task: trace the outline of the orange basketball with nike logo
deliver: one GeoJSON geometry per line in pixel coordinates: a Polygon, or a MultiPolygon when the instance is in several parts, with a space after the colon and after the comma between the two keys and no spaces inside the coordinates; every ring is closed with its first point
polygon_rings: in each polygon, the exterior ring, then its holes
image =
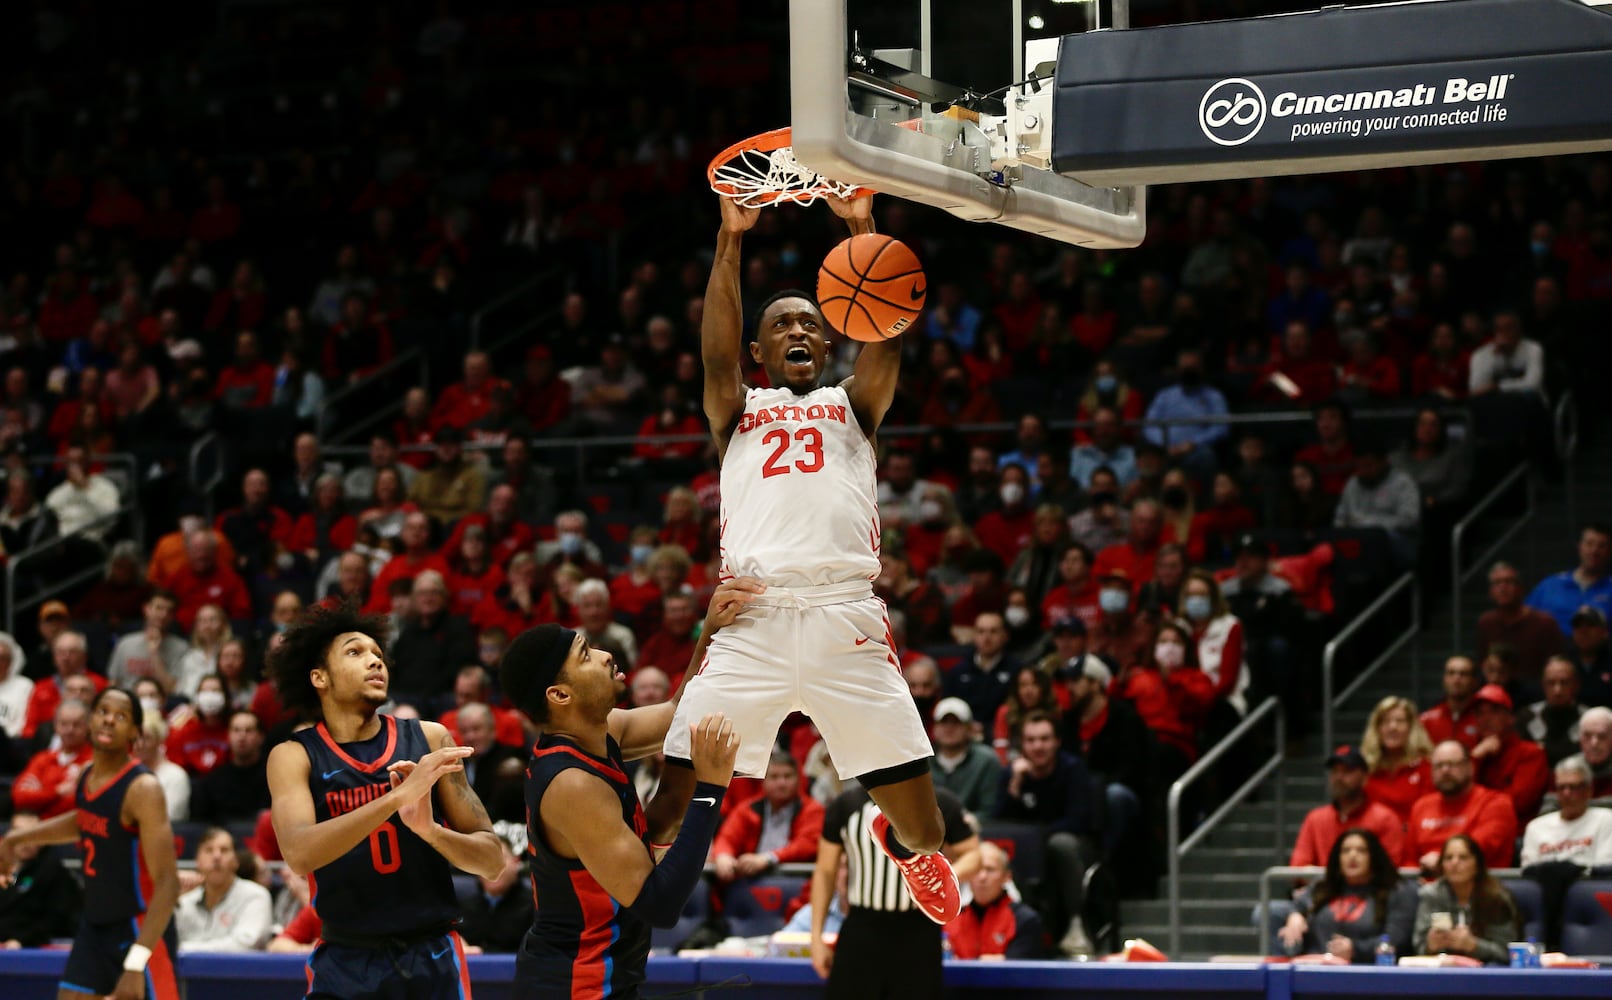
{"type": "Polygon", "coordinates": [[[830,327],[852,339],[865,342],[877,342],[900,335],[915,323],[926,298],[927,283],[921,264],[908,246],[889,236],[867,233],[849,237],[827,255],[819,271],[817,293],[819,305],[830,327]]]}

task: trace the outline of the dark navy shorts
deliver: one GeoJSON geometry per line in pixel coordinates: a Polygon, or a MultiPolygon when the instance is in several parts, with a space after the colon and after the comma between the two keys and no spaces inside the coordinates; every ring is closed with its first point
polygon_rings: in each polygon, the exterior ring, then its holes
{"type": "MultiPolygon", "coordinates": [[[[143,916],[108,924],[80,923],[58,989],[103,997],[112,994],[123,973],[123,962],[131,945],[137,940],[143,916]]],[[[153,950],[145,971],[147,1000],[179,1000],[180,994],[175,963],[177,952],[177,932],[171,920],[162,938],[153,950]]]]}
{"type": "Polygon", "coordinates": [[[471,1000],[471,988],[461,937],[452,931],[413,944],[385,947],[358,947],[321,940],[309,957],[306,968],[308,1000],[471,1000]]]}

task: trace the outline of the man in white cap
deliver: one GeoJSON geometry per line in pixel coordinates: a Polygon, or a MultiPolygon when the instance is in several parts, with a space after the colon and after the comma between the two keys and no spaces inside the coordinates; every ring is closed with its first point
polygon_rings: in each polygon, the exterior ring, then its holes
{"type": "Polygon", "coordinates": [[[933,738],[936,754],[929,762],[935,786],[947,788],[957,795],[967,811],[977,816],[990,817],[996,808],[1002,766],[995,753],[975,737],[972,712],[967,702],[958,697],[947,697],[938,702],[933,711],[933,738]]]}

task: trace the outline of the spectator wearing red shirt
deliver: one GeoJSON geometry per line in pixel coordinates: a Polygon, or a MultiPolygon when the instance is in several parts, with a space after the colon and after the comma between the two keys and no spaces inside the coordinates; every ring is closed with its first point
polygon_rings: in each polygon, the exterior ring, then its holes
{"type": "Polygon", "coordinates": [[[36,813],[42,820],[73,811],[77,782],[93,760],[93,750],[88,740],[89,712],[87,705],[71,700],[58,704],[53,713],[54,733],[60,742],[59,747],[42,749],[30,759],[11,789],[12,804],[17,811],[36,813]]]}
{"type": "Polygon", "coordinates": [[[83,410],[95,409],[101,418],[100,423],[101,427],[109,426],[113,421],[115,414],[103,391],[103,378],[100,369],[86,366],[78,375],[77,394],[58,403],[52,412],[46,432],[51,441],[59,445],[65,445],[80,426],[83,410]]]}
{"type": "Polygon", "coordinates": [[[487,670],[478,663],[461,667],[456,674],[453,692],[455,706],[439,717],[438,722],[446,727],[456,743],[461,743],[457,722],[460,708],[470,704],[485,705],[493,715],[496,742],[519,749],[525,748],[528,742],[518,714],[512,710],[493,704],[491,679],[487,670]]]}
{"type": "Polygon", "coordinates": [[[501,628],[508,636],[515,636],[540,623],[555,621],[567,624],[572,613],[561,614],[554,601],[553,594],[542,588],[538,582],[539,573],[535,558],[529,553],[522,552],[509,562],[504,582],[483,598],[471,614],[471,622],[480,629],[501,628]]]}
{"type": "Polygon", "coordinates": [[[1473,707],[1473,697],[1479,686],[1477,668],[1472,658],[1457,654],[1446,660],[1442,678],[1445,699],[1421,714],[1420,721],[1434,745],[1449,740],[1456,740],[1469,750],[1478,744],[1480,737],[1473,707]]]}
{"type": "Polygon", "coordinates": [[[695,463],[708,444],[705,421],[691,411],[679,387],[675,383],[662,387],[658,408],[642,421],[637,430],[638,440],[633,449],[634,456],[649,462],[670,462],[695,463]],[[693,435],[695,440],[669,442],[655,442],[646,439],[662,435],[693,435]]]}
{"type": "Polygon", "coordinates": [[[1113,570],[1097,577],[1099,615],[1096,627],[1089,629],[1089,651],[1101,657],[1111,665],[1137,663],[1145,656],[1153,641],[1153,628],[1146,617],[1135,612],[1135,586],[1129,575],[1122,570],[1113,570]]]}
{"type": "Polygon", "coordinates": [[[1350,342],[1349,359],[1342,367],[1340,375],[1341,391],[1356,400],[1391,399],[1402,394],[1399,366],[1390,358],[1382,354],[1375,335],[1369,332],[1361,332],[1350,342]]]}
{"type": "Polygon", "coordinates": [[[1449,400],[1465,399],[1469,390],[1470,352],[1460,347],[1453,324],[1442,322],[1433,327],[1427,349],[1412,361],[1412,393],[1418,397],[1436,396],[1449,400]]]}
{"type": "Polygon", "coordinates": [[[1325,866],[1335,841],[1346,829],[1363,827],[1376,835],[1393,859],[1402,856],[1404,843],[1403,820],[1390,809],[1370,799],[1366,792],[1368,769],[1367,761],[1358,749],[1345,745],[1335,749],[1326,761],[1330,804],[1316,807],[1307,814],[1294,845],[1288,865],[1296,867],[1325,866]]]}
{"type": "Polygon", "coordinates": [[[1156,561],[1160,544],[1177,541],[1173,532],[1165,525],[1161,507],[1156,501],[1143,498],[1131,504],[1127,541],[1104,547],[1097,555],[1093,572],[1100,580],[1116,572],[1123,573],[1136,587],[1154,577],[1156,561]]]}
{"type": "Polygon", "coordinates": [[[993,312],[1011,350],[1022,351],[1030,342],[1036,325],[1041,315],[1043,304],[1036,292],[1032,277],[1026,271],[1016,270],[1009,276],[1005,298],[995,308],[993,312]]]}
{"type": "Polygon", "coordinates": [[[445,557],[458,551],[465,531],[472,526],[480,527],[483,531],[489,558],[497,567],[502,567],[519,552],[531,550],[536,541],[535,532],[517,514],[517,492],[513,486],[502,484],[489,491],[485,512],[467,514],[457,522],[441,550],[445,557]]]}
{"type": "Polygon", "coordinates": [[[979,849],[979,865],[970,881],[973,899],[944,930],[953,959],[1034,959],[1042,957],[1043,924],[1038,913],[1026,904],[1016,901],[1004,891],[1012,876],[1007,852],[995,843],[983,840],[979,849]]]}
{"type": "Polygon", "coordinates": [[[1433,787],[1429,759],[1433,745],[1417,717],[1415,706],[1407,699],[1397,696],[1388,696],[1380,701],[1371,714],[1359,747],[1369,766],[1366,788],[1366,796],[1390,809],[1405,823],[1415,802],[1433,787]]]}
{"type": "Polygon", "coordinates": [[[1044,627],[1051,628],[1064,622],[1079,619],[1089,631],[1097,625],[1100,615],[1098,604],[1098,586],[1091,571],[1092,559],[1090,549],[1080,542],[1073,542],[1064,550],[1059,563],[1060,582],[1043,598],[1041,607],[1044,627]]]}
{"type": "Polygon", "coordinates": [[[169,760],[185,768],[194,778],[208,773],[230,757],[229,722],[232,712],[229,706],[229,697],[222,679],[217,674],[209,674],[199,682],[193,708],[175,722],[168,738],[166,749],[169,760]]]}
{"type": "Polygon", "coordinates": [[[216,175],[208,178],[206,194],[206,203],[197,208],[191,219],[189,230],[191,238],[205,244],[217,244],[235,239],[241,227],[242,215],[240,208],[229,200],[226,187],[222,178],[216,175]]]}
{"type": "MultiPolygon", "coordinates": [[[[332,326],[324,342],[323,357],[324,375],[334,388],[358,381],[392,360],[394,352],[392,336],[388,327],[378,319],[370,316],[368,299],[363,293],[353,292],[343,298],[341,321],[332,326]]],[[[410,443],[399,434],[400,443],[410,443]]]]}
{"type": "Polygon", "coordinates": [[[1509,797],[1473,783],[1473,763],[1465,746],[1454,740],[1447,740],[1435,746],[1431,760],[1434,791],[1417,800],[1411,811],[1405,850],[1400,860],[1403,865],[1421,867],[1425,876],[1436,873],[1440,853],[1446,840],[1458,833],[1465,833],[1477,843],[1487,864],[1493,868],[1509,867],[1512,862],[1518,830],[1516,813],[1509,797]]]}
{"type": "Polygon", "coordinates": [[[444,388],[432,411],[430,419],[433,427],[450,426],[463,430],[476,421],[487,415],[492,408],[492,395],[495,390],[509,388],[507,381],[492,376],[490,359],[484,351],[471,351],[463,358],[463,379],[444,388]]]}
{"type": "MultiPolygon", "coordinates": [[[[59,705],[66,699],[66,687],[70,679],[87,675],[96,693],[108,686],[106,678],[88,670],[87,644],[83,634],[69,630],[57,634],[50,644],[55,674],[38,681],[31,691],[20,736],[26,739],[34,736],[40,725],[53,718],[59,705]]],[[[46,610],[54,610],[47,604],[41,614],[46,610]]]]}
{"type": "Polygon", "coordinates": [[[384,565],[372,583],[370,597],[364,608],[366,613],[385,613],[391,609],[390,587],[394,581],[402,579],[412,580],[425,570],[435,570],[446,579],[451,570],[441,556],[430,548],[430,520],[423,512],[415,511],[406,515],[399,538],[404,549],[384,565]]]}
{"type": "Polygon", "coordinates": [[[691,488],[679,485],[667,491],[663,508],[662,526],[658,534],[658,541],[663,544],[680,546],[691,558],[699,551],[703,544],[704,530],[697,496],[691,488]]]}
{"type": "Polygon", "coordinates": [[[1314,422],[1318,441],[1300,449],[1295,456],[1295,462],[1307,463],[1315,468],[1320,477],[1321,490],[1330,496],[1337,497],[1341,494],[1350,477],[1354,475],[1354,454],[1350,438],[1350,420],[1348,411],[1341,402],[1330,400],[1317,405],[1314,411],[1314,422]]]}
{"type": "Polygon", "coordinates": [[[712,863],[717,881],[724,885],[738,879],[758,877],[783,863],[815,861],[822,832],[824,811],[822,806],[802,792],[798,765],[788,754],[775,750],[769,761],[763,783],[762,793],[728,813],[712,844],[712,863]]]}
{"type": "Polygon", "coordinates": [[[1513,702],[1502,686],[1495,684],[1486,684],[1473,695],[1475,717],[1482,738],[1470,753],[1475,765],[1477,783],[1485,788],[1505,794],[1511,799],[1519,825],[1525,825],[1537,815],[1543,798],[1552,778],[1552,771],[1544,749],[1538,744],[1519,735],[1515,730],[1513,702]]]}
{"type": "Polygon", "coordinates": [[[1005,565],[1012,565],[1021,550],[1030,542],[1034,529],[1034,512],[1030,504],[1030,483],[1028,470],[1017,464],[1010,464],[1001,470],[998,492],[1000,506],[981,516],[975,525],[975,533],[982,545],[996,554],[1005,565]]]}
{"type": "Polygon", "coordinates": [[[1266,387],[1266,397],[1298,405],[1312,405],[1333,396],[1337,389],[1336,367],[1328,360],[1314,356],[1311,329],[1301,320],[1290,321],[1283,332],[1281,356],[1267,365],[1261,384],[1266,387]]]}
{"type": "Polygon", "coordinates": [[[1198,755],[1198,734],[1214,698],[1214,682],[1198,667],[1195,647],[1185,627],[1174,623],[1168,623],[1160,628],[1153,644],[1142,652],[1141,660],[1126,668],[1116,677],[1113,694],[1130,700],[1159,743],[1161,752],[1161,776],[1167,783],[1180,776],[1198,755]]]}
{"type": "Polygon", "coordinates": [[[489,557],[485,528],[478,524],[472,524],[454,533],[459,539],[459,545],[451,550],[444,548],[443,556],[448,568],[446,580],[451,598],[451,612],[468,618],[481,601],[495,592],[505,579],[504,571],[489,557]]]}
{"type": "Polygon", "coordinates": [[[229,286],[216,292],[212,299],[203,324],[204,329],[210,333],[261,329],[266,313],[266,304],[262,281],[252,261],[240,261],[232,274],[229,286]]]}
{"type": "Polygon", "coordinates": [[[275,369],[261,359],[256,334],[245,330],[237,335],[234,362],[220,372],[215,385],[214,396],[219,405],[230,411],[262,410],[270,406],[273,400],[275,369]]]}
{"type": "MultiPolygon", "coordinates": [[[[421,445],[431,446],[434,442],[434,431],[430,418],[430,400],[425,388],[413,387],[405,392],[402,416],[393,424],[393,435],[400,449],[421,445]]],[[[424,469],[430,462],[432,455],[431,451],[400,451],[399,460],[417,470],[424,469]]]]}
{"type": "Polygon", "coordinates": [[[246,585],[233,568],[222,564],[217,560],[218,546],[213,531],[194,531],[185,540],[186,563],[172,575],[167,589],[173,591],[178,602],[176,618],[181,630],[187,633],[193,628],[196,614],[204,604],[217,604],[232,621],[251,618],[251,601],[246,585]]]}
{"type": "Polygon", "coordinates": [[[695,629],[698,618],[698,609],[693,595],[681,592],[671,592],[661,597],[661,626],[645,638],[640,647],[638,660],[640,669],[647,666],[657,667],[666,674],[673,690],[679,686],[691,660],[696,640],[695,629]]]}
{"type": "Polygon", "coordinates": [[[650,526],[641,525],[633,529],[629,537],[628,565],[625,571],[611,579],[609,585],[612,607],[618,615],[625,615],[636,633],[642,635],[658,615],[661,592],[652,575],[652,559],[657,548],[658,534],[656,529],[650,526]]]}
{"type": "Polygon", "coordinates": [[[563,424],[571,415],[572,393],[570,384],[556,375],[551,349],[544,344],[531,347],[526,356],[523,380],[516,390],[516,407],[526,417],[535,433],[541,434],[563,424]]]}
{"type": "Polygon", "coordinates": [[[324,472],[315,480],[311,508],[299,517],[292,527],[286,546],[290,551],[302,553],[320,566],[328,559],[351,548],[357,535],[357,520],[346,512],[342,476],[333,472],[324,472]]]}
{"type": "Polygon", "coordinates": [[[1211,505],[1193,514],[1188,531],[1187,554],[1192,564],[1226,565],[1236,557],[1234,550],[1239,538],[1258,527],[1258,521],[1253,512],[1242,500],[1241,489],[1234,473],[1217,472],[1213,480],[1211,505]]]}

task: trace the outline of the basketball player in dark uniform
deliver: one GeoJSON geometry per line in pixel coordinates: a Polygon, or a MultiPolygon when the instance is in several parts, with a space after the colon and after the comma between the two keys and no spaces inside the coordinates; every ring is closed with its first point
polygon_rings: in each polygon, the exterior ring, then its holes
{"type": "Polygon", "coordinates": [[[78,778],[74,810],[0,840],[0,871],[9,879],[16,845],[80,843],[85,889],[82,917],[58,989],[58,999],[177,1000],[180,994],[174,963],[178,941],[171,919],[179,891],[175,846],[164,796],[156,777],[130,753],[142,730],[144,718],[140,702],[124,688],[108,687],[91,704],[92,765],[78,778]]]}
{"type": "Polygon", "coordinates": [[[462,761],[472,750],[456,745],[440,724],[377,714],[388,698],[389,670],[381,648],[388,628],[383,618],[361,616],[350,607],[315,607],[284,633],[284,642],[271,656],[270,669],[283,702],[321,720],[273,749],[268,763],[273,825],[286,863],[295,874],[309,874],[312,901],[322,920],[322,938],[308,961],[308,997],[468,1000],[471,993],[461,940],[453,929],[459,914],[452,883],[453,867],[490,879],[503,868],[502,849],[483,806],[464,778],[462,761]]]}
{"type": "MultiPolygon", "coordinates": [[[[615,708],[625,686],[610,653],[592,647],[583,635],[551,623],[522,632],[505,653],[500,674],[506,693],[541,729],[527,772],[528,843],[537,909],[518,955],[512,996],[521,1000],[635,1000],[645,975],[651,927],[673,927],[701,877],[739,747],[731,726],[718,712],[703,717],[690,736],[694,783],[691,799],[674,792],[687,811],[675,839],[657,865],[650,844],[645,813],[623,764],[661,749],[676,702],[628,710],[615,708]]],[[[745,603],[765,588],[748,579],[724,582],[713,596],[688,674],[693,674],[714,631],[733,623],[745,603]]]]}

